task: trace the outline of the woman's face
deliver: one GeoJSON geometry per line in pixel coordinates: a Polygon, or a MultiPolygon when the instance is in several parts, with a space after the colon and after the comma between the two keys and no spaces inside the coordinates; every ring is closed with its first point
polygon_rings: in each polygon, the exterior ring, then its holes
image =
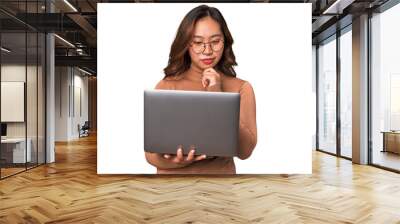
{"type": "Polygon", "coordinates": [[[224,39],[219,23],[214,20],[209,16],[201,19],[196,22],[194,29],[193,37],[190,43],[189,48],[189,52],[191,59],[192,66],[194,66],[202,70],[214,67],[218,63],[222,56],[224,49],[224,39]]]}

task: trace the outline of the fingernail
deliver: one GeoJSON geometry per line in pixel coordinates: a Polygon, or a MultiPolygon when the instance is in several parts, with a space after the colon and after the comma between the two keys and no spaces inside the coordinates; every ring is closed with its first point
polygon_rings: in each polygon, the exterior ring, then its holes
{"type": "Polygon", "coordinates": [[[191,150],[191,153],[195,153],[195,150],[191,150]]]}
{"type": "Polygon", "coordinates": [[[204,160],[206,157],[206,155],[203,155],[204,160]]]}

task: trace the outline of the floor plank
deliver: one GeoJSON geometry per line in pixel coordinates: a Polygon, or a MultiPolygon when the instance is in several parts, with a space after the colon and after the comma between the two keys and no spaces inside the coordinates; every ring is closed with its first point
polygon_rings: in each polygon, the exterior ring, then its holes
{"type": "Polygon", "coordinates": [[[56,144],[56,163],[42,166],[0,181],[0,223],[400,223],[400,175],[373,167],[353,164],[347,160],[337,158],[320,152],[313,152],[313,175],[274,175],[200,176],[188,175],[184,177],[174,175],[163,177],[148,175],[105,175],[100,176],[96,174],[96,135],[73,142],[56,144]]]}

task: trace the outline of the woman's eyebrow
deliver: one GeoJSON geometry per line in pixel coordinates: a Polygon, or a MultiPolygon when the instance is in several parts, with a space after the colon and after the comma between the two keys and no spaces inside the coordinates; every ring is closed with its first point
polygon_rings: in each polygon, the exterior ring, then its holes
{"type": "Polygon", "coordinates": [[[221,34],[215,34],[213,35],[209,38],[217,37],[221,37],[223,35],[221,34]]]}
{"type": "MultiPolygon", "coordinates": [[[[223,35],[221,34],[215,34],[211,36],[209,37],[211,38],[216,37],[220,37],[223,35]]],[[[192,37],[197,38],[206,38],[203,36],[195,35],[192,37]]]]}

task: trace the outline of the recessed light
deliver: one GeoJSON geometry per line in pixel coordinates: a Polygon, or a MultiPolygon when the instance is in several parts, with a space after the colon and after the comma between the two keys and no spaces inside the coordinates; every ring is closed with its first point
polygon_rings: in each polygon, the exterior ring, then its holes
{"type": "Polygon", "coordinates": [[[342,14],[344,9],[353,3],[356,0],[337,0],[327,8],[322,14],[342,14]]]}
{"type": "Polygon", "coordinates": [[[64,1],[73,11],[78,12],[78,10],[69,2],[67,1],[69,0],[64,0],[64,1]]]}
{"type": "Polygon", "coordinates": [[[84,73],[90,76],[91,76],[93,75],[89,72],[78,67],[78,71],[79,70],[84,73]]]}
{"type": "Polygon", "coordinates": [[[75,48],[75,45],[74,45],[70,42],[60,36],[56,34],[53,35],[68,45],[74,48],[75,48]]]}
{"type": "Polygon", "coordinates": [[[12,51],[4,47],[1,47],[1,49],[0,47],[1,51],[3,51],[7,53],[10,53],[12,51]]]}

